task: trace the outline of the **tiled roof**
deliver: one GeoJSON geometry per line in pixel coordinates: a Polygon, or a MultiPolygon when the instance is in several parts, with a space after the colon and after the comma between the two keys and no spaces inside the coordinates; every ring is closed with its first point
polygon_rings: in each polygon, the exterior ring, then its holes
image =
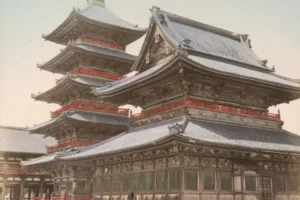
{"type": "Polygon", "coordinates": [[[180,46],[187,50],[194,51],[205,54],[246,64],[253,66],[254,68],[258,68],[268,70],[265,66],[260,65],[260,60],[255,54],[248,46],[242,38],[240,34],[238,34],[208,25],[198,22],[182,17],[163,11],[158,8],[154,7],[152,10],[152,15],[157,24],[160,28],[162,32],[166,35],[168,40],[176,46],[180,46]]]}
{"type": "MultiPolygon", "coordinates": [[[[181,57],[181,59],[191,61],[195,63],[196,67],[202,68],[206,68],[209,70],[213,70],[216,72],[220,72],[225,73],[239,77],[246,78],[252,80],[264,82],[284,86],[295,87],[300,88],[300,84],[290,79],[283,77],[271,72],[265,72],[253,70],[246,68],[241,67],[231,64],[227,64],[227,63],[209,59],[197,56],[190,55],[186,58],[181,57]]],[[[108,93],[117,91],[133,85],[137,85],[141,81],[145,81],[143,80],[149,79],[153,76],[159,74],[164,70],[171,67],[170,62],[177,57],[170,57],[161,61],[155,66],[139,74],[111,83],[109,83],[102,87],[96,88],[92,91],[97,95],[103,95],[108,93]]]]}
{"type": "Polygon", "coordinates": [[[69,41],[65,38],[62,43],[62,41],[57,40],[57,37],[62,37],[67,34],[79,28],[80,23],[74,23],[74,21],[81,21],[87,25],[95,27],[102,28],[108,27],[115,30],[120,32],[124,35],[127,35],[128,37],[126,41],[124,41],[126,45],[136,40],[142,36],[146,31],[146,29],[140,28],[136,25],[131,24],[121,19],[107,9],[99,5],[92,3],[84,9],[80,10],[74,8],[67,18],[55,29],[50,33],[43,36],[45,39],[63,44],[65,44],[69,41]]]}
{"type": "Polygon", "coordinates": [[[116,59],[121,59],[127,62],[134,62],[136,58],[136,56],[126,53],[126,52],[114,50],[98,46],[88,44],[80,43],[79,44],[71,43],[60,53],[49,61],[45,63],[41,64],[38,65],[39,68],[46,69],[50,71],[54,71],[50,69],[56,67],[58,67],[63,62],[71,58],[72,58],[72,52],[82,52],[88,54],[95,54],[96,56],[108,58],[108,57],[116,59]]]}
{"type": "Polygon", "coordinates": [[[96,94],[101,93],[101,94],[107,92],[120,89],[121,88],[129,86],[132,84],[136,84],[141,80],[148,78],[152,75],[158,72],[170,62],[174,57],[175,56],[170,56],[156,64],[156,66],[152,67],[149,69],[139,74],[134,73],[133,75],[118,81],[113,82],[109,83],[102,87],[96,88],[95,88],[93,92],[96,94]]]}
{"type": "MultiPolygon", "coordinates": [[[[203,143],[215,145],[221,145],[231,147],[238,147],[248,149],[264,150],[292,152],[300,152],[300,136],[295,134],[290,133],[284,130],[271,130],[251,127],[241,126],[234,124],[201,121],[196,119],[190,119],[184,133],[180,134],[180,137],[187,140],[193,139],[203,143]]],[[[86,149],[83,148],[79,153],[60,157],[61,160],[76,159],[81,159],[87,157],[105,154],[106,153],[118,152],[146,145],[155,145],[155,143],[173,135],[169,131],[168,126],[169,126],[175,123],[183,123],[182,117],[174,120],[164,122],[139,128],[134,128],[125,133],[123,133],[111,140],[102,142],[86,149]]]]}
{"type": "Polygon", "coordinates": [[[189,55],[188,58],[202,66],[206,67],[219,72],[222,72],[235,75],[265,82],[268,82],[287,86],[296,87],[300,88],[300,84],[292,80],[278,75],[272,72],[263,72],[249,69],[241,67],[235,65],[209,59],[197,56],[189,55]]]}
{"type": "Polygon", "coordinates": [[[53,154],[50,154],[46,155],[36,158],[24,161],[21,162],[22,167],[23,166],[36,165],[43,163],[44,164],[52,161],[60,155],[56,153],[53,154]]]}
{"type": "Polygon", "coordinates": [[[114,125],[120,125],[125,126],[129,125],[129,118],[125,116],[117,116],[104,113],[97,112],[93,112],[74,110],[76,111],[68,111],[63,113],[63,114],[48,121],[35,126],[29,129],[31,132],[35,132],[38,130],[43,129],[43,128],[64,120],[74,120],[79,122],[96,123],[100,123],[114,125]]]}
{"type": "Polygon", "coordinates": [[[74,75],[70,74],[68,75],[58,82],[56,86],[42,93],[40,93],[36,95],[33,95],[31,96],[35,99],[40,99],[38,100],[45,98],[50,94],[53,94],[53,92],[58,93],[56,92],[64,90],[65,92],[63,85],[67,85],[67,90],[69,90],[69,84],[79,84],[85,86],[89,87],[87,88],[94,87],[100,87],[104,85],[106,84],[104,83],[111,82],[107,80],[103,80],[102,78],[93,77],[84,75],[74,75]]]}
{"type": "Polygon", "coordinates": [[[114,26],[137,31],[145,31],[145,29],[140,28],[136,25],[131,24],[121,19],[117,16],[111,12],[107,9],[101,6],[95,4],[91,4],[86,8],[81,11],[77,12],[78,14],[91,20],[114,26]]]}
{"type": "Polygon", "coordinates": [[[22,153],[35,154],[43,154],[47,153],[46,146],[51,146],[56,144],[56,140],[50,137],[48,138],[43,138],[43,136],[35,134],[29,134],[29,131],[27,131],[23,128],[19,128],[9,127],[0,126],[0,152],[22,153]]]}

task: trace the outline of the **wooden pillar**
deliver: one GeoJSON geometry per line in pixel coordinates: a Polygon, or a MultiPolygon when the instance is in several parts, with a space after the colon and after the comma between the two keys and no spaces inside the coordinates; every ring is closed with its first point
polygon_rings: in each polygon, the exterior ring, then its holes
{"type": "Polygon", "coordinates": [[[25,178],[23,178],[21,179],[20,192],[20,200],[23,200],[24,196],[24,190],[25,178]]]}
{"type": "Polygon", "coordinates": [[[32,188],[30,186],[28,189],[28,200],[32,199],[31,198],[32,188]]]}
{"type": "Polygon", "coordinates": [[[41,181],[39,191],[39,197],[43,197],[44,191],[44,178],[40,178],[41,181]]]}
{"type": "Polygon", "coordinates": [[[13,198],[13,188],[10,188],[10,195],[9,200],[12,200],[13,198]]]}
{"type": "Polygon", "coordinates": [[[4,177],[2,177],[3,181],[2,192],[2,200],[5,200],[5,196],[6,184],[6,178],[4,177]]]}

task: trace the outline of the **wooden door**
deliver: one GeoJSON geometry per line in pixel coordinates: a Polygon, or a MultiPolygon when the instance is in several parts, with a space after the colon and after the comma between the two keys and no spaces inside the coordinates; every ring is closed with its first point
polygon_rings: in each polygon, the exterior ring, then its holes
{"type": "Polygon", "coordinates": [[[268,177],[263,177],[259,178],[259,188],[260,196],[260,200],[271,200],[273,199],[272,190],[272,178],[268,177]]]}

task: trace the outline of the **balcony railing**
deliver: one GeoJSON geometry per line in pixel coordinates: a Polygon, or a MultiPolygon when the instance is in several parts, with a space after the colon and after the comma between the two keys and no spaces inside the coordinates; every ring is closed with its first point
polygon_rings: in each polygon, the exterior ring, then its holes
{"type": "Polygon", "coordinates": [[[95,103],[79,101],[76,101],[59,109],[50,113],[52,117],[56,117],[60,115],[64,112],[67,111],[78,110],[93,111],[106,113],[127,116],[129,115],[129,109],[121,108],[95,103]]]}
{"type": "Polygon", "coordinates": [[[47,150],[49,153],[52,152],[67,148],[69,148],[74,147],[72,148],[78,147],[82,147],[92,145],[98,142],[88,141],[71,140],[69,141],[68,141],[58,144],[54,146],[51,146],[47,147],[47,150]]]}
{"type": "MultiPolygon", "coordinates": [[[[60,196],[56,197],[51,197],[51,200],[88,200],[92,199],[91,196],[60,196]]],[[[43,197],[32,197],[31,200],[44,200],[49,199],[45,196],[43,197]]]]}
{"type": "Polygon", "coordinates": [[[112,74],[98,70],[91,69],[83,67],[84,66],[79,66],[79,67],[75,69],[72,72],[71,70],[71,74],[79,74],[92,76],[97,77],[99,77],[112,80],[119,80],[123,79],[123,76],[112,74]]]}
{"type": "Polygon", "coordinates": [[[118,50],[123,51],[125,51],[125,46],[123,45],[118,44],[107,41],[94,38],[86,36],[81,36],[77,42],[82,42],[91,44],[95,45],[104,46],[109,48],[118,50]]]}
{"type": "Polygon", "coordinates": [[[149,110],[137,114],[131,115],[131,120],[137,120],[157,115],[157,114],[161,114],[169,111],[178,109],[184,107],[194,108],[203,110],[207,110],[219,112],[245,116],[274,120],[281,120],[280,113],[276,114],[269,113],[252,110],[248,109],[244,109],[227,106],[211,103],[194,100],[185,97],[183,101],[180,101],[170,104],[149,110]]]}
{"type": "Polygon", "coordinates": [[[21,168],[0,168],[0,174],[37,174],[38,172],[38,170],[33,168],[23,168],[25,169],[21,168]]]}

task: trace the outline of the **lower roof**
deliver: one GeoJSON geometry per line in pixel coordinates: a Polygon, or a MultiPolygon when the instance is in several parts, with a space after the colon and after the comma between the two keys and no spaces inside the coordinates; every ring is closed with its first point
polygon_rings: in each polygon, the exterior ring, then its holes
{"type": "Polygon", "coordinates": [[[34,134],[30,134],[29,131],[26,131],[25,128],[20,128],[10,127],[0,126],[0,152],[12,153],[33,154],[45,154],[47,153],[46,146],[51,146],[56,144],[56,142],[54,138],[48,137],[50,138],[45,138],[41,135],[34,134]]]}
{"type": "Polygon", "coordinates": [[[294,134],[284,130],[272,130],[226,123],[207,121],[194,118],[189,119],[186,127],[184,133],[176,134],[168,129],[169,127],[175,124],[184,124],[184,118],[180,117],[175,119],[132,129],[107,140],[91,146],[82,148],[76,152],[57,156],[49,158],[49,157],[38,160],[26,162],[26,165],[35,165],[47,162],[52,162],[56,160],[73,160],[82,159],[104,155],[110,153],[115,153],[127,151],[131,149],[146,146],[153,146],[157,143],[175,135],[188,142],[198,143],[231,148],[241,148],[245,150],[256,150],[280,152],[293,152],[300,153],[300,135],[294,134]]]}

